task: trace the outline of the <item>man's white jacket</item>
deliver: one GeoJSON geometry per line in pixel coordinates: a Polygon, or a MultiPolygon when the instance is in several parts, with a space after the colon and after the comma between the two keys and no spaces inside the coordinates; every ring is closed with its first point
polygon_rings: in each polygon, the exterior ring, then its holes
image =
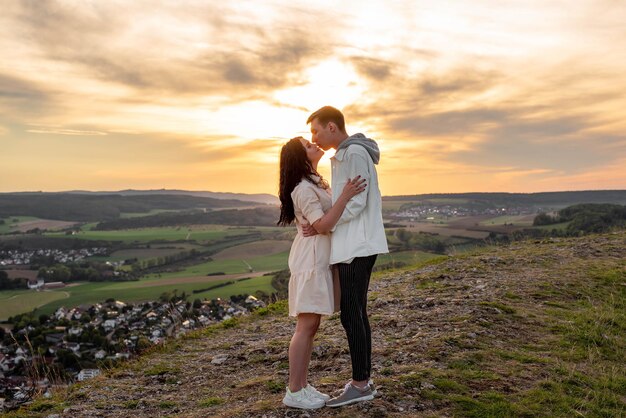
{"type": "Polygon", "coordinates": [[[353,197],[348,203],[342,215],[332,231],[330,264],[349,263],[356,257],[362,257],[389,252],[382,217],[382,202],[377,173],[374,162],[365,147],[358,144],[353,144],[345,148],[340,147],[331,161],[332,177],[332,199],[334,204],[341,193],[348,179],[353,179],[359,175],[366,180],[367,187],[365,191],[353,197]]]}

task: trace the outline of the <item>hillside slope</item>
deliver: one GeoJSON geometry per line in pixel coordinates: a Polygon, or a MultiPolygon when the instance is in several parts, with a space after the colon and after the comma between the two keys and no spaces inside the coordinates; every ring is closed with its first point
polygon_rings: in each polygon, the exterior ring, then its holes
{"type": "MultiPolygon", "coordinates": [[[[285,408],[280,404],[287,376],[287,347],[295,323],[286,317],[284,303],[256,314],[187,336],[103,376],[76,386],[50,400],[41,400],[12,416],[105,417],[350,417],[515,416],[623,416],[626,412],[626,245],[626,232],[571,239],[552,239],[539,242],[523,242],[448,259],[413,270],[388,273],[373,278],[370,290],[370,313],[374,340],[373,375],[382,395],[371,402],[341,408],[304,412],[285,408]]],[[[314,349],[310,381],[321,390],[331,392],[341,388],[349,377],[349,358],[341,324],[336,314],[323,322],[314,349]]]]}

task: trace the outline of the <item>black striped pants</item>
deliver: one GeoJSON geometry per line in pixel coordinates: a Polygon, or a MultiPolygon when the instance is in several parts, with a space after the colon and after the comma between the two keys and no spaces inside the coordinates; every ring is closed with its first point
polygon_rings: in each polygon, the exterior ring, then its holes
{"type": "Polygon", "coordinates": [[[367,295],[371,273],[378,255],[363,257],[356,257],[350,264],[342,263],[338,265],[341,294],[340,306],[341,310],[341,322],[346,332],[352,364],[352,379],[356,381],[362,381],[370,379],[371,369],[371,331],[367,314],[367,295]]]}

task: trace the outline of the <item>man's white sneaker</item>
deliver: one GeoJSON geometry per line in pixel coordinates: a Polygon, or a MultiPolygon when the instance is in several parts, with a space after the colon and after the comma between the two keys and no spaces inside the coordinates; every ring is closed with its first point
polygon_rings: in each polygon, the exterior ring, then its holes
{"type": "Polygon", "coordinates": [[[309,393],[316,397],[325,401],[332,399],[329,395],[322,393],[316,389],[316,388],[309,384],[304,388],[309,392],[309,393]]]}
{"type": "Polygon", "coordinates": [[[283,399],[283,404],[290,407],[304,409],[318,409],[325,406],[325,401],[315,396],[308,391],[304,388],[303,388],[296,392],[291,392],[287,387],[286,393],[283,399]]]}

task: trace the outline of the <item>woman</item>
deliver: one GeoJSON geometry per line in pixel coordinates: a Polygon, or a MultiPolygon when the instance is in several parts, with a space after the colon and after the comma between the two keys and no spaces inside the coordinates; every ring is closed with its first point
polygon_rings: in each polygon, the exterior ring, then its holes
{"type": "Polygon", "coordinates": [[[322,407],[330,397],[321,393],[308,383],[307,378],[314,337],[319,327],[321,315],[328,315],[334,312],[333,277],[329,263],[330,255],[330,238],[329,233],[340,217],[347,203],[352,197],[365,190],[364,180],[360,180],[360,176],[347,183],[336,203],[332,205],[331,193],[327,182],[317,173],[317,165],[325,151],[301,137],[296,137],[287,142],[281,149],[279,197],[281,202],[281,213],[278,225],[286,226],[295,221],[298,232],[292,245],[289,257],[289,267],[291,274],[289,285],[289,315],[297,317],[297,325],[289,347],[289,384],[283,402],[287,406],[306,409],[316,409],[322,407]],[[320,234],[310,237],[303,237],[302,225],[306,223],[310,225],[320,234]]]}

